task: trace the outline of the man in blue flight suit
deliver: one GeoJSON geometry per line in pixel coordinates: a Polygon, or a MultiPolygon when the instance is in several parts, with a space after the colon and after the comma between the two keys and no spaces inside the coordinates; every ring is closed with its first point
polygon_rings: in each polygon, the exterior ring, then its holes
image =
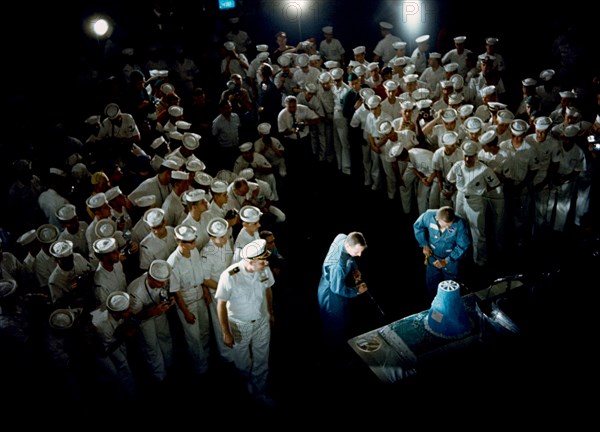
{"type": "Polygon", "coordinates": [[[437,293],[438,284],[445,280],[459,281],[459,262],[469,248],[471,244],[467,222],[462,218],[456,215],[453,208],[448,206],[444,206],[438,209],[430,209],[421,214],[413,225],[415,237],[425,256],[426,272],[426,284],[429,297],[433,300],[437,293]]]}

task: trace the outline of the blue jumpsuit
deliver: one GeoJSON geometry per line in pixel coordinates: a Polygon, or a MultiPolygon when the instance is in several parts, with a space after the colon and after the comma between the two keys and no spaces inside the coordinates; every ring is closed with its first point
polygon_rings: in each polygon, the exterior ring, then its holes
{"type": "Polygon", "coordinates": [[[447,280],[453,280],[458,281],[458,263],[467,251],[471,244],[469,233],[469,229],[465,220],[459,216],[455,216],[455,220],[446,231],[442,232],[436,218],[437,209],[430,209],[420,215],[413,225],[414,232],[417,243],[422,248],[428,245],[434,253],[429,257],[426,272],[426,283],[428,292],[431,299],[433,299],[437,293],[437,288],[440,281],[447,280]],[[433,264],[433,262],[440,259],[447,259],[447,265],[440,269],[436,268],[433,264]]]}
{"type": "Polygon", "coordinates": [[[322,273],[318,289],[318,301],[325,344],[328,351],[337,352],[345,343],[348,337],[347,333],[349,320],[349,299],[358,296],[358,291],[351,276],[347,278],[358,267],[355,259],[346,252],[344,245],[347,235],[343,234],[338,234],[331,245],[322,266],[322,273]]]}

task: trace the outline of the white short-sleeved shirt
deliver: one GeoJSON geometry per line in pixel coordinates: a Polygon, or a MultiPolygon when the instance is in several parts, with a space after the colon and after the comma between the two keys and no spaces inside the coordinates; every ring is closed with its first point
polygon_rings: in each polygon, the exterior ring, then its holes
{"type": "Polygon", "coordinates": [[[266,298],[265,291],[275,283],[271,269],[267,266],[262,272],[248,272],[240,262],[229,266],[222,272],[218,282],[218,287],[215,296],[218,300],[227,301],[228,318],[235,322],[240,322],[244,323],[259,319],[263,316],[265,310],[266,298]]]}

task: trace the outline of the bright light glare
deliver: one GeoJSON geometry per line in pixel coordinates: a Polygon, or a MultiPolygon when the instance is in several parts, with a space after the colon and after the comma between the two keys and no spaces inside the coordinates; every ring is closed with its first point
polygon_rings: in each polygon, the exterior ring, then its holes
{"type": "Polygon", "coordinates": [[[109,27],[109,25],[107,21],[103,19],[98,19],[97,21],[93,23],[93,30],[96,35],[101,37],[105,35],[108,31],[109,27]]]}
{"type": "Polygon", "coordinates": [[[404,1],[400,2],[400,10],[399,12],[401,25],[404,35],[407,39],[412,39],[416,36],[422,34],[428,23],[430,21],[434,18],[434,11],[432,6],[432,2],[414,0],[416,1],[404,1]]]}
{"type": "Polygon", "coordinates": [[[84,22],[84,31],[88,36],[99,40],[100,39],[109,38],[113,30],[113,26],[112,21],[109,17],[98,14],[90,17],[84,22]]]}

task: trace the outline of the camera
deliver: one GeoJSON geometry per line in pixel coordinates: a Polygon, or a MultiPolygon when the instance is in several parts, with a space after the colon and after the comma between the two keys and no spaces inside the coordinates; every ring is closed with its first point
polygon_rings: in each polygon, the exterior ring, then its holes
{"type": "Polygon", "coordinates": [[[293,129],[295,129],[299,132],[302,132],[304,130],[305,124],[304,122],[295,122],[293,125],[293,129]]]}
{"type": "Polygon", "coordinates": [[[165,302],[169,301],[169,292],[167,288],[161,288],[159,292],[159,298],[161,302],[165,302]]]}

